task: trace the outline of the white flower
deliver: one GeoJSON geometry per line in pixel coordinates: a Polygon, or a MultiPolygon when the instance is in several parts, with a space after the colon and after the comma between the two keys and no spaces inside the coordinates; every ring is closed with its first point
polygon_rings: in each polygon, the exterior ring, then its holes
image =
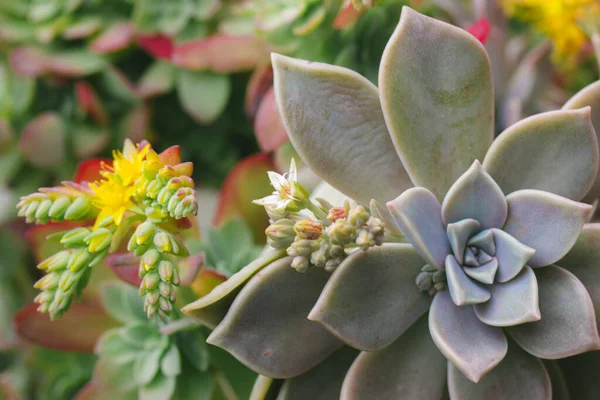
{"type": "Polygon", "coordinates": [[[290,207],[297,208],[301,202],[307,198],[308,193],[297,181],[297,172],[295,160],[292,158],[288,174],[282,175],[269,170],[268,174],[271,184],[275,190],[272,194],[263,198],[253,201],[254,204],[261,205],[269,208],[278,213],[284,211],[290,207]]]}

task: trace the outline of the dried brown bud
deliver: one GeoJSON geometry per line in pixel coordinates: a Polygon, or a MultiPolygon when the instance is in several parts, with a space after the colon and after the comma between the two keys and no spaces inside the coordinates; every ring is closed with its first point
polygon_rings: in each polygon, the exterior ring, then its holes
{"type": "Polygon", "coordinates": [[[315,221],[307,220],[301,220],[295,224],[294,229],[298,237],[302,239],[312,240],[316,240],[322,235],[323,231],[321,224],[315,221]]]}
{"type": "Polygon", "coordinates": [[[342,207],[334,207],[329,210],[328,219],[333,222],[337,221],[338,219],[342,219],[347,217],[347,215],[346,210],[342,207]]]}

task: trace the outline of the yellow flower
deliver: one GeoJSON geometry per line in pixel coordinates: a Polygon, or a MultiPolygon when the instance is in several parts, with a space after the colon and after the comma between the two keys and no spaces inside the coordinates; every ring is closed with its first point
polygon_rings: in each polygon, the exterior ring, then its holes
{"type": "Polygon", "coordinates": [[[111,175],[116,175],[124,187],[126,187],[134,183],[142,174],[143,167],[145,158],[150,149],[150,145],[148,144],[141,148],[135,145],[127,138],[124,145],[123,153],[117,150],[113,151],[113,167],[106,167],[102,174],[105,178],[111,175]]]}
{"type": "Polygon", "coordinates": [[[514,16],[526,22],[530,22],[553,42],[556,56],[560,61],[571,61],[579,52],[587,40],[586,31],[582,28],[587,21],[592,21],[596,18],[600,18],[600,6],[597,0],[503,0],[502,4],[508,16],[514,16]]]}
{"type": "Polygon", "coordinates": [[[94,205],[100,209],[94,228],[96,230],[107,217],[112,217],[114,222],[118,226],[121,222],[125,212],[135,207],[132,197],[137,189],[133,186],[124,186],[121,179],[117,179],[115,174],[108,175],[102,180],[89,185],[94,193],[92,201],[94,205]]]}

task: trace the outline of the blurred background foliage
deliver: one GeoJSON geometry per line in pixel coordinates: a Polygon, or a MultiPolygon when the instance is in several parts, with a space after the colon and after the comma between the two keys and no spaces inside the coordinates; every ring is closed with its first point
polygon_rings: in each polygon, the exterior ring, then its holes
{"type": "MultiPolygon", "coordinates": [[[[379,0],[0,0],[0,399],[127,399],[201,398],[234,400],[247,398],[255,375],[224,353],[204,344],[206,331],[182,319],[157,325],[139,317],[138,293],[125,283],[138,284],[127,256],[115,257],[98,267],[84,301],[54,325],[28,305],[35,294],[30,285],[39,277],[34,265],[53,251],[48,235],[65,227],[52,225],[27,228],[15,218],[18,197],[64,180],[88,180],[95,167],[128,137],[134,141],[149,140],[157,151],[179,144],[183,161],[193,161],[200,202],[199,229],[193,229],[186,239],[195,258],[188,262],[189,276],[180,296],[182,305],[204,294],[255,258],[261,250],[267,220],[262,209],[249,203],[271,192],[266,174],[268,170],[285,171],[295,151],[289,142],[275,104],[269,55],[273,51],[304,59],[349,67],[377,84],[379,59],[405,5],[468,30],[485,44],[491,59],[496,87],[497,133],[527,115],[559,108],[575,91],[598,79],[599,16],[595,7],[569,13],[553,14],[554,7],[564,5],[562,0],[379,0]],[[566,31],[575,33],[578,43],[562,41],[566,31]],[[141,347],[130,355],[131,345],[141,347]]],[[[301,181],[313,188],[320,180],[299,161],[301,181]]]]}

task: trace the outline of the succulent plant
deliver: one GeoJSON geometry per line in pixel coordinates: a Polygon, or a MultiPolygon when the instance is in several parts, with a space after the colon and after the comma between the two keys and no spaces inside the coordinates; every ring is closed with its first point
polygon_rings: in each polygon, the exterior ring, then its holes
{"type": "Polygon", "coordinates": [[[325,199],[307,196],[291,175],[273,178],[276,195],[262,201],[272,221],[267,233],[274,248],[182,311],[214,329],[207,342],[225,349],[262,376],[255,387],[255,399],[279,393],[280,398],[314,398],[328,382],[331,398],[355,399],[374,398],[438,399],[448,391],[451,399],[570,398],[596,399],[600,393],[587,366],[597,365],[600,353],[598,280],[599,226],[589,223],[594,207],[581,201],[597,183],[599,153],[596,132],[600,88],[596,83],[575,96],[562,110],[533,116],[511,126],[494,140],[494,99],[490,62],[482,45],[467,32],[404,7],[398,26],[385,48],[379,71],[379,88],[349,69],[273,55],[275,94],[286,130],[302,159],[326,182],[356,202],[331,214],[349,222],[351,212],[359,223],[351,228],[383,226],[383,237],[361,247],[349,228],[331,233],[334,222],[322,213],[337,208],[325,199]],[[344,243],[338,264],[332,269],[318,259],[319,249],[306,241],[330,244],[344,243]],[[344,345],[363,351],[358,355],[341,356],[344,345]],[[297,261],[298,256],[308,257],[308,264],[297,261]]]}

